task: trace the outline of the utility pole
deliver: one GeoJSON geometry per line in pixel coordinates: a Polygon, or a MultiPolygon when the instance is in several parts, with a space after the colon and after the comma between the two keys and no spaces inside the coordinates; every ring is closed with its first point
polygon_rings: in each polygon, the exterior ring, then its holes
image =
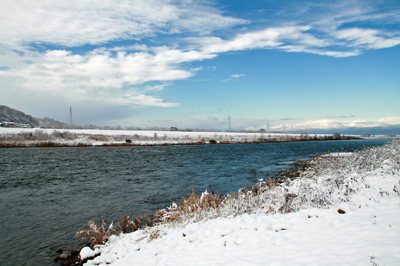
{"type": "Polygon", "coordinates": [[[232,131],[231,130],[231,125],[230,114],[228,117],[228,132],[232,131]]]}
{"type": "Polygon", "coordinates": [[[72,126],[73,125],[72,114],[72,107],[71,105],[70,110],[69,125],[72,126]]]}

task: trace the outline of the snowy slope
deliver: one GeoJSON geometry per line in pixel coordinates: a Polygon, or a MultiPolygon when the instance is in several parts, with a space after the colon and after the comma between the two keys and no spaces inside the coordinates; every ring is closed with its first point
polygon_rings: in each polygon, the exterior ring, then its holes
{"type": "MultiPolygon", "coordinates": [[[[170,223],[166,222],[127,234],[112,236],[106,244],[100,246],[94,251],[87,247],[82,250],[81,257],[88,257],[95,252],[101,255],[88,261],[85,265],[325,265],[400,265],[400,142],[391,142],[385,146],[372,148],[343,156],[336,154],[316,158],[311,166],[295,180],[287,180],[278,186],[269,187],[261,181],[259,191],[255,194],[249,191],[216,210],[211,209],[203,210],[180,221],[170,223]]],[[[164,215],[173,212],[173,205],[164,215]]]]}

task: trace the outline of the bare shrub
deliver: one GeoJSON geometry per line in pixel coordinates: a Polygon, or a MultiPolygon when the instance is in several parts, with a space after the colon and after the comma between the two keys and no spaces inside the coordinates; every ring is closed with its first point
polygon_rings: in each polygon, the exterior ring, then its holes
{"type": "Polygon", "coordinates": [[[115,223],[111,223],[107,228],[103,218],[101,220],[100,224],[97,224],[93,221],[89,221],[87,225],[88,229],[86,230],[82,230],[76,233],[76,236],[87,240],[92,248],[96,245],[101,245],[105,244],[112,235],[118,235],[121,233],[128,233],[136,231],[145,227],[151,227],[153,224],[151,219],[146,215],[141,215],[131,220],[128,215],[124,215],[121,220],[115,223]]]}
{"type": "Polygon", "coordinates": [[[123,233],[127,233],[135,231],[140,229],[146,226],[150,226],[149,227],[153,225],[152,221],[148,215],[141,215],[137,217],[135,217],[132,221],[128,215],[124,215],[121,221],[116,223],[118,224],[117,225],[123,233]]]}
{"type": "Polygon", "coordinates": [[[46,140],[50,139],[50,137],[48,133],[41,130],[36,130],[32,132],[32,136],[34,140],[46,140]]]}
{"type": "Polygon", "coordinates": [[[87,135],[89,139],[97,141],[108,141],[108,136],[104,135],[98,135],[100,134],[94,135],[91,134],[87,135]]]}
{"type": "Polygon", "coordinates": [[[51,135],[51,136],[54,140],[55,137],[56,139],[58,138],[66,140],[73,140],[77,138],[77,134],[69,131],[60,131],[54,130],[51,135]]]}

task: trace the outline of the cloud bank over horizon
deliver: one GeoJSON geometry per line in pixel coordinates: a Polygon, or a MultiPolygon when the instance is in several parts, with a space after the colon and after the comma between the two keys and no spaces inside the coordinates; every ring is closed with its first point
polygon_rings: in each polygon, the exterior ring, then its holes
{"type": "MultiPolygon", "coordinates": [[[[249,73],[239,72],[221,75],[224,68],[214,66],[211,71],[207,64],[223,65],[223,59],[237,55],[249,55],[249,64],[257,60],[255,53],[266,51],[341,59],[359,57],[369,52],[396,47],[400,44],[400,6],[394,1],[384,1],[380,4],[373,1],[334,1],[330,3],[307,1],[301,5],[292,2],[279,6],[277,1],[271,9],[254,8],[241,12],[240,7],[229,6],[229,2],[152,0],[118,1],[37,1],[20,0],[3,2],[0,11],[0,79],[2,86],[0,93],[1,104],[31,112],[43,108],[38,114],[53,113],[57,120],[68,106],[78,106],[86,116],[80,123],[107,123],[148,124],[164,121],[175,124],[184,122],[188,127],[194,124],[188,121],[209,121],[208,126],[215,128],[223,126],[218,121],[226,118],[231,109],[212,120],[206,115],[178,119],[172,117],[189,112],[189,101],[182,97],[188,92],[182,92],[180,87],[189,83],[187,91],[203,91],[203,95],[213,94],[195,79],[200,76],[205,80],[220,81],[226,83],[250,81],[249,73]],[[220,77],[213,76],[203,77],[212,72],[220,73],[220,77]],[[150,111],[141,117],[136,117],[145,113],[145,109],[150,111]]],[[[381,118],[384,124],[399,124],[398,113],[377,115],[371,121],[363,119],[342,122],[312,118],[308,120],[296,119],[288,127],[306,127],[316,125],[320,127],[353,126],[362,127],[363,123],[379,125],[381,118]]],[[[246,125],[252,121],[261,120],[257,116],[247,115],[243,106],[243,128],[266,126],[262,124],[246,125]]],[[[276,127],[284,128],[283,118],[276,115],[270,119],[277,121],[276,127]]],[[[242,84],[243,93],[251,93],[249,87],[259,84],[242,84]]],[[[197,92],[185,97],[201,97],[197,92]]],[[[204,96],[204,107],[208,101],[204,96]]],[[[341,115],[350,115],[344,111],[341,115]]],[[[212,108],[217,108],[217,101],[212,108]]],[[[277,88],[276,93],[283,89],[277,88]]]]}

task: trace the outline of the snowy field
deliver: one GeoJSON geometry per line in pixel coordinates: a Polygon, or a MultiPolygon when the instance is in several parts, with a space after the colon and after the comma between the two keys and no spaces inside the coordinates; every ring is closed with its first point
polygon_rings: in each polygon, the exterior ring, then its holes
{"type": "MultiPolygon", "coordinates": [[[[65,132],[69,132],[77,134],[97,135],[116,136],[134,136],[135,134],[143,136],[153,137],[155,132],[160,136],[165,135],[169,137],[184,137],[182,136],[198,137],[199,134],[205,137],[223,136],[227,135],[232,136],[252,136],[256,135],[259,136],[263,133],[246,133],[224,132],[210,132],[170,131],[161,131],[131,130],[109,130],[87,129],[48,129],[40,128],[42,129],[34,128],[12,128],[0,127],[0,134],[15,134],[23,132],[33,132],[39,130],[51,135],[54,131],[65,132]]],[[[281,136],[288,135],[283,133],[273,133],[273,135],[281,136]]],[[[272,133],[265,133],[263,135],[268,135],[272,133]]],[[[300,136],[300,134],[294,134],[292,135],[300,136]]]]}
{"type": "Polygon", "coordinates": [[[313,160],[311,165],[295,179],[287,179],[279,184],[261,181],[255,190],[239,191],[236,196],[228,197],[217,207],[211,204],[204,204],[210,198],[208,193],[204,192],[197,203],[192,204],[192,211],[184,210],[175,204],[162,212],[160,222],[154,226],[141,229],[131,233],[111,236],[106,244],[97,246],[94,251],[88,247],[81,250],[81,257],[85,258],[98,254],[85,265],[308,265],[384,265],[391,266],[400,265],[400,141],[394,141],[382,147],[376,147],[341,156],[335,154],[319,157],[313,160]]]}
{"type": "Polygon", "coordinates": [[[106,130],[84,129],[56,129],[18,128],[8,128],[0,127],[0,141],[4,143],[16,143],[28,146],[40,143],[50,142],[59,144],[75,146],[76,145],[112,145],[125,144],[127,139],[131,140],[132,145],[151,145],[174,144],[194,144],[207,143],[211,140],[221,143],[230,143],[267,141],[281,141],[318,138],[322,139],[333,136],[329,135],[318,134],[314,135],[298,134],[272,133],[247,133],[225,132],[196,132],[174,131],[144,131],[122,130],[106,130]]]}

